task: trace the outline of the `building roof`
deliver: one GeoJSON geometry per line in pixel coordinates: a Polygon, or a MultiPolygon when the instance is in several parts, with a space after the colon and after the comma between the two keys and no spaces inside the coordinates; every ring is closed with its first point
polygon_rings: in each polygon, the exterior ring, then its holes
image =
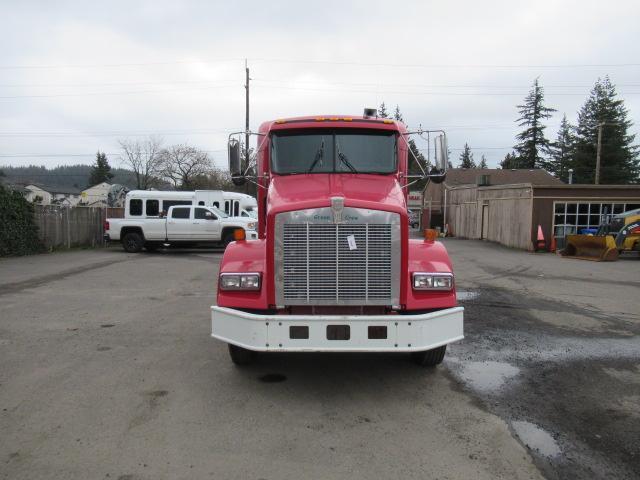
{"type": "Polygon", "coordinates": [[[478,177],[482,175],[489,175],[489,185],[494,185],[517,184],[528,183],[534,185],[547,185],[551,186],[564,185],[562,181],[552,175],[545,170],[541,169],[467,169],[456,168],[447,170],[445,183],[450,186],[473,184],[477,184],[478,177]]]}

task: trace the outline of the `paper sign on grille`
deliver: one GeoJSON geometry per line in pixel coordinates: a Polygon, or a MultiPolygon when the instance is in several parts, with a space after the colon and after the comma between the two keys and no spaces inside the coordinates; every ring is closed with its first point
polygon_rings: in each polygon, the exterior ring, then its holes
{"type": "Polygon", "coordinates": [[[348,235],[346,238],[348,243],[349,249],[350,250],[356,250],[357,248],[355,237],[354,235],[348,235]]]}

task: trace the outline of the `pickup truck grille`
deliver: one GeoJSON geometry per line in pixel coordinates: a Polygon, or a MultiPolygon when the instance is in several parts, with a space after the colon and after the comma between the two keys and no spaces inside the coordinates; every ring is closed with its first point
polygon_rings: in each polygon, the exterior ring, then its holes
{"type": "Polygon", "coordinates": [[[280,263],[277,267],[279,274],[276,283],[277,298],[284,305],[390,305],[397,303],[399,283],[398,266],[400,251],[398,226],[390,223],[305,223],[282,223],[279,228],[280,240],[276,255],[280,263]]]}

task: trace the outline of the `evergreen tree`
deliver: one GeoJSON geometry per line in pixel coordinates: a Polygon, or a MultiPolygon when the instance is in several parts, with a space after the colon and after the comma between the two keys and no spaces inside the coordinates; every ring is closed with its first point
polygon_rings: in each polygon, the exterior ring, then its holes
{"type": "Polygon", "coordinates": [[[383,101],[378,109],[378,117],[383,118],[389,118],[389,115],[386,106],[384,102],[383,101]]]}
{"type": "Polygon", "coordinates": [[[506,154],[505,158],[500,162],[500,167],[503,169],[516,169],[520,168],[520,164],[519,160],[516,156],[515,152],[511,152],[506,154]]]}
{"type": "Polygon", "coordinates": [[[111,167],[109,164],[105,153],[98,151],[96,155],[96,163],[92,167],[90,174],[89,181],[89,187],[103,182],[107,182],[112,179],[114,175],[111,172],[111,167]]]}
{"type": "Polygon", "coordinates": [[[477,166],[478,169],[487,169],[488,167],[488,165],[484,154],[482,154],[480,163],[477,166]]]}
{"type": "Polygon", "coordinates": [[[460,156],[460,163],[459,168],[467,168],[465,169],[477,168],[473,159],[473,154],[468,144],[465,142],[464,148],[460,156]]]}
{"type": "Polygon", "coordinates": [[[574,128],[568,121],[565,113],[561,122],[556,139],[551,145],[551,158],[547,167],[548,171],[564,182],[568,182],[568,171],[571,165],[572,157],[574,148],[575,138],[573,132],[574,128]]]}
{"type": "MultiPolygon", "coordinates": [[[[398,105],[396,105],[393,117],[394,119],[403,123],[405,122],[401,113],[398,105]]],[[[381,104],[384,105],[384,104],[385,103],[381,104]]]]}
{"type": "Polygon", "coordinates": [[[598,79],[587,100],[578,115],[578,124],[576,130],[575,146],[572,162],[575,183],[594,183],[597,149],[598,126],[602,124],[600,184],[624,184],[637,182],[640,171],[640,161],[638,157],[638,147],[632,144],[636,136],[627,132],[633,123],[628,119],[628,112],[622,99],[618,99],[615,88],[608,76],[603,79],[598,79]]]}
{"type": "Polygon", "coordinates": [[[520,142],[514,148],[517,154],[521,168],[542,168],[546,167],[546,161],[543,156],[548,154],[550,145],[544,134],[545,126],[542,121],[550,117],[555,110],[544,106],[544,94],[542,86],[539,85],[537,78],[525,100],[524,104],[518,106],[520,116],[517,121],[518,125],[526,128],[515,137],[520,142]]]}

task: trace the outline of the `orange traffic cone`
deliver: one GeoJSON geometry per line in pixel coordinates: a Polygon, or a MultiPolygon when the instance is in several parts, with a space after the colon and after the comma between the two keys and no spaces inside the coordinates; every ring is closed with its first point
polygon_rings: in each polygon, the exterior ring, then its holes
{"type": "Polygon", "coordinates": [[[546,250],[546,244],[542,230],[541,225],[538,225],[537,240],[535,246],[535,251],[546,250]]]}
{"type": "Polygon", "coordinates": [[[556,244],[556,240],[555,236],[552,236],[551,239],[550,248],[550,252],[555,253],[557,248],[556,244]]]}

